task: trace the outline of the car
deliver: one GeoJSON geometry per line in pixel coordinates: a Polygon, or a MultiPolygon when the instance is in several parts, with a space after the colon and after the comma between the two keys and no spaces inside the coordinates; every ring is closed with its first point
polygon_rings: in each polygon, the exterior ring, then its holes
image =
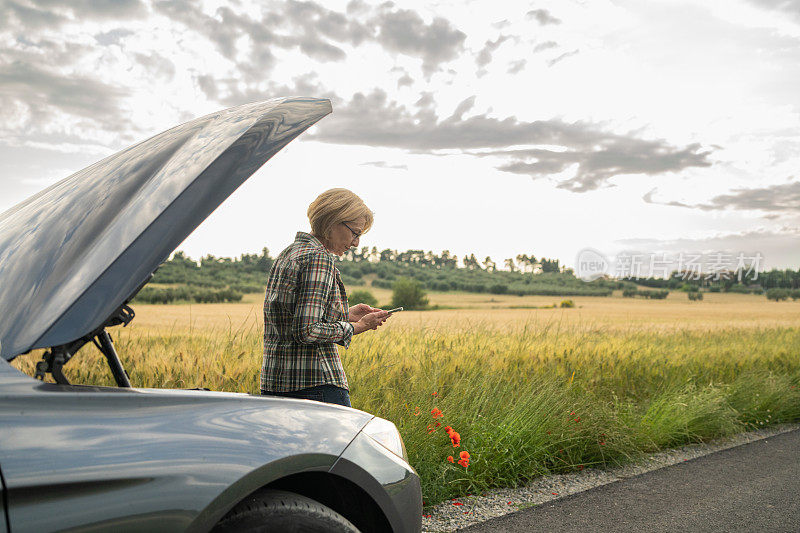
{"type": "Polygon", "coordinates": [[[420,531],[422,506],[419,476],[409,463],[400,433],[393,423],[359,410],[315,401],[211,391],[132,388],[110,333],[130,323],[136,315],[129,302],[170,254],[228,196],[281,148],[332,111],[329,99],[285,97],[234,107],[181,124],[91,165],[0,214],[0,481],[2,485],[0,533],[65,530],[88,531],[420,531]],[[62,369],[92,343],[106,358],[117,387],[70,384],[62,369]],[[34,378],[9,365],[14,358],[35,349],[44,349],[34,378]]]}

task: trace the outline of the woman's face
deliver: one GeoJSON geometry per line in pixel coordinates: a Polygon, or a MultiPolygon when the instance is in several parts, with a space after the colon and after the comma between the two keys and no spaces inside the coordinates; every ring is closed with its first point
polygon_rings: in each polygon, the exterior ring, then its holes
{"type": "Polygon", "coordinates": [[[347,221],[334,225],[330,232],[328,241],[324,246],[332,253],[341,256],[352,247],[357,247],[359,243],[359,235],[363,233],[366,222],[365,217],[360,217],[352,221],[347,221]]]}

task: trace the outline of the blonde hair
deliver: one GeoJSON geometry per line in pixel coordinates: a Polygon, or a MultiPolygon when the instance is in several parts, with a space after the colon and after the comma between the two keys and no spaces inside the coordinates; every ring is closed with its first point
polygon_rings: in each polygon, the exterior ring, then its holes
{"type": "Polygon", "coordinates": [[[344,222],[351,222],[363,216],[365,220],[364,233],[370,229],[374,221],[373,213],[365,204],[362,199],[350,190],[342,188],[332,188],[320,194],[309,206],[307,213],[313,234],[318,237],[327,240],[333,227],[337,224],[344,222]]]}

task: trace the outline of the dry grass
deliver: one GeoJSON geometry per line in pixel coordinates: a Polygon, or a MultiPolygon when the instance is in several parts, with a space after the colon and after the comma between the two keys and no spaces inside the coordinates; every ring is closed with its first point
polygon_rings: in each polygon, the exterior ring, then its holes
{"type": "MultiPolygon", "coordinates": [[[[495,486],[510,486],[546,472],[568,471],[588,465],[615,464],[642,453],[773,423],[800,420],[800,302],[768,302],[763,296],[707,293],[702,302],[689,302],[684,293],[673,293],[665,300],[643,300],[614,297],[571,297],[576,309],[515,309],[511,306],[542,306],[560,302],[561,298],[432,293],[430,303],[459,309],[399,313],[379,330],[356,337],[349,350],[341,352],[355,407],[394,421],[403,434],[412,463],[421,475],[426,503],[495,486]],[[450,425],[462,435],[461,447],[455,450],[440,428],[428,433],[433,406],[444,412],[443,425],[450,425]],[[445,457],[463,449],[473,456],[468,469],[446,462],[445,457]]],[[[136,305],[137,318],[130,327],[113,331],[120,355],[135,387],[202,388],[257,393],[261,358],[261,295],[248,295],[241,304],[136,305]]],[[[65,367],[65,374],[76,383],[113,384],[105,363],[95,348],[88,346],[65,367]]],[[[31,374],[40,352],[17,358],[12,364],[31,374]]],[[[389,292],[374,291],[382,303],[389,292]]]]}
{"type": "MultiPolygon", "coordinates": [[[[445,330],[469,328],[478,323],[502,329],[513,329],[530,322],[541,323],[558,322],[565,326],[600,328],[612,331],[651,330],[666,332],[680,330],[712,330],[721,328],[788,327],[800,325],[800,304],[793,302],[769,302],[763,296],[706,292],[704,301],[690,302],[684,293],[672,292],[666,300],[651,300],[623,298],[617,293],[611,297],[569,297],[577,306],[572,309],[530,309],[559,303],[563,298],[544,296],[509,296],[461,293],[435,293],[429,293],[430,304],[451,308],[432,311],[405,311],[394,316],[386,325],[386,329],[426,327],[445,330]]],[[[262,294],[246,295],[240,304],[136,305],[137,317],[132,327],[142,333],[201,332],[210,328],[239,330],[262,326],[262,294]]],[[[384,289],[371,289],[380,302],[388,302],[391,292],[384,289]]]]}

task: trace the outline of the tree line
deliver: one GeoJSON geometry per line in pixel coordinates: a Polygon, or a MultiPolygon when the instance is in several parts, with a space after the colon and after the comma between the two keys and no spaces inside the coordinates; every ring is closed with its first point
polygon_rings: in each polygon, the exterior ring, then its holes
{"type": "MultiPolygon", "coordinates": [[[[501,269],[489,256],[480,262],[473,253],[461,258],[445,250],[438,254],[421,250],[401,251],[363,247],[348,251],[337,264],[346,287],[369,286],[391,289],[397,279],[413,279],[428,291],[457,291],[498,294],[565,296],[610,296],[613,290],[629,290],[628,294],[652,298],[657,296],[632,293],[639,285],[659,289],[703,290],[715,292],[761,292],[771,288],[800,289],[800,272],[788,269],[754,273],[724,272],[719,280],[693,279],[685,272],[673,272],[670,278],[634,278],[613,279],[606,276],[588,283],[577,278],[572,269],[560,265],[559,260],[525,254],[503,260],[501,269]]],[[[150,283],[137,297],[138,302],[167,303],[174,301],[239,301],[242,294],[262,292],[270,269],[274,261],[266,247],[260,254],[242,254],[239,258],[216,257],[209,254],[196,261],[180,251],[159,267],[150,283]]]]}

